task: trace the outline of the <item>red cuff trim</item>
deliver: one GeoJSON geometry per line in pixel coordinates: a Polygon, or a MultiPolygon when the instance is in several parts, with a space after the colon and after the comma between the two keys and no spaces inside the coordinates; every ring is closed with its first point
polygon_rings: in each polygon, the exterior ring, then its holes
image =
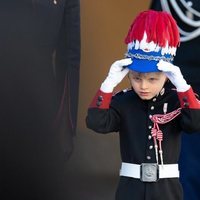
{"type": "Polygon", "coordinates": [[[98,90],[89,107],[92,108],[108,109],[110,104],[113,93],[105,93],[100,90],[98,90]]]}
{"type": "Polygon", "coordinates": [[[196,98],[192,88],[191,86],[190,89],[185,92],[178,92],[179,101],[180,101],[181,108],[187,108],[196,109],[200,109],[200,101],[196,98]]]}

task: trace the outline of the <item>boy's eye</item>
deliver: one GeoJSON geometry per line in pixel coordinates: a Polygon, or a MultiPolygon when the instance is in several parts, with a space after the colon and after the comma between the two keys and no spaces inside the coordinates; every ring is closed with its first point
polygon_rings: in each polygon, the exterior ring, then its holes
{"type": "Polygon", "coordinates": [[[137,81],[141,80],[141,78],[139,77],[133,77],[133,79],[137,81]]]}
{"type": "Polygon", "coordinates": [[[153,77],[148,79],[151,81],[154,81],[158,79],[153,77]]]}

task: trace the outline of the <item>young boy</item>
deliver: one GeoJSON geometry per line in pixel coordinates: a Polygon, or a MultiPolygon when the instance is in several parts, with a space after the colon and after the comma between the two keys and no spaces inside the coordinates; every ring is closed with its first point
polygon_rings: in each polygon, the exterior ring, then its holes
{"type": "Polygon", "coordinates": [[[142,12],[138,15],[131,26],[125,41],[128,46],[128,50],[126,54],[126,58],[115,62],[111,67],[107,77],[102,84],[99,90],[93,100],[88,110],[88,115],[86,119],[87,127],[99,133],[119,132],[122,163],[120,173],[120,179],[116,195],[116,200],[179,200],[183,199],[182,188],[179,181],[178,161],[180,149],[181,130],[190,133],[200,130],[200,103],[196,98],[190,85],[187,84],[181,73],[180,69],[172,64],[173,57],[175,56],[176,48],[179,44],[179,34],[175,20],[168,13],[150,10],[142,12]],[[113,96],[113,88],[128,74],[132,89],[122,91],[113,96]]]}

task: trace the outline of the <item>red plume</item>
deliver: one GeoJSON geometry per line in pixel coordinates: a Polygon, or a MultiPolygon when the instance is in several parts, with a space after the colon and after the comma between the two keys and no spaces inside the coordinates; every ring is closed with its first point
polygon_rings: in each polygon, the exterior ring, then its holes
{"type": "Polygon", "coordinates": [[[127,44],[135,40],[141,41],[145,31],[147,35],[147,42],[151,42],[152,41],[157,44],[161,47],[165,47],[165,46],[168,41],[168,45],[172,47],[176,47],[179,45],[180,39],[178,28],[176,22],[172,16],[168,13],[164,11],[160,11],[148,10],[149,11],[144,11],[139,14],[135,19],[131,25],[127,35],[125,39],[125,43],[127,44]]]}

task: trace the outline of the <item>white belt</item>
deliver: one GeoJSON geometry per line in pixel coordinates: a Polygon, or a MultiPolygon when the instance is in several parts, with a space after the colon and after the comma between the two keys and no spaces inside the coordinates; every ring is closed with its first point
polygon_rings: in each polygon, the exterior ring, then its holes
{"type": "Polygon", "coordinates": [[[121,168],[120,171],[120,176],[123,176],[135,178],[145,182],[154,182],[161,178],[179,178],[179,173],[178,164],[170,164],[158,165],[155,163],[142,163],[141,165],[137,164],[127,163],[122,162],[121,168]]]}

